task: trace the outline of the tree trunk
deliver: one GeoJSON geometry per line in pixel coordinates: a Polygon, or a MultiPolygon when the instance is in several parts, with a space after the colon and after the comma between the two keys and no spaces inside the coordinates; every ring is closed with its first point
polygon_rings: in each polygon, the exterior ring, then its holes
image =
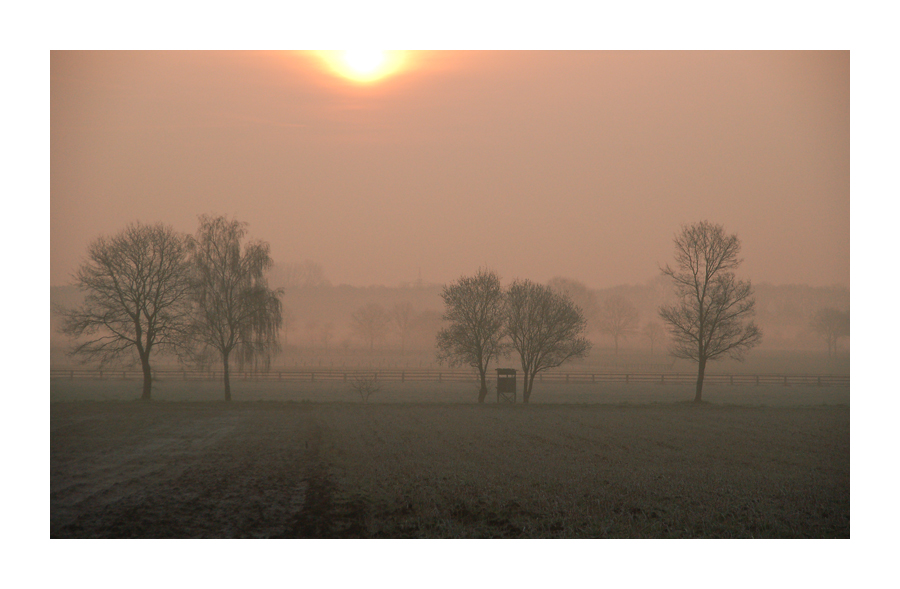
{"type": "Polygon", "coordinates": [[[230,381],[229,370],[229,354],[227,353],[223,353],[223,365],[224,383],[225,401],[231,401],[230,381]]]}
{"type": "Polygon", "coordinates": [[[480,376],[480,387],[478,399],[478,403],[484,403],[488,391],[486,381],[486,370],[479,370],[480,376]]]}
{"type": "Polygon", "coordinates": [[[534,375],[530,375],[530,376],[526,373],[523,378],[523,403],[528,405],[529,401],[532,387],[533,383],[534,375]]]}
{"type": "Polygon", "coordinates": [[[702,399],[702,391],[704,376],[705,374],[706,358],[701,358],[698,364],[698,374],[696,386],[696,392],[694,402],[696,403],[700,403],[702,399]]]}
{"type": "Polygon", "coordinates": [[[143,389],[141,399],[143,401],[150,401],[151,399],[152,373],[149,361],[149,356],[146,357],[142,355],[141,359],[143,375],[143,389]]]}

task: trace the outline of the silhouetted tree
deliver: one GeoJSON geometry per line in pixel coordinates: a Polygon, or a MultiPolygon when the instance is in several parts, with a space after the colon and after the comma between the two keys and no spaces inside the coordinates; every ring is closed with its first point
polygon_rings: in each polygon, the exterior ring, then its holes
{"type": "Polygon", "coordinates": [[[828,350],[829,359],[835,356],[838,341],[842,338],[850,336],[850,315],[849,311],[842,311],[832,308],[823,308],[816,312],[811,321],[811,327],[826,343],[828,350]]]}
{"type": "Polygon", "coordinates": [[[645,339],[647,339],[650,345],[650,349],[651,361],[654,353],[654,347],[661,342],[662,342],[665,335],[665,331],[663,327],[659,322],[653,321],[649,321],[644,326],[642,333],[645,339]]]}
{"type": "Polygon", "coordinates": [[[387,332],[389,322],[389,318],[383,307],[377,303],[369,303],[351,314],[351,330],[361,338],[368,346],[371,353],[374,349],[375,342],[382,340],[387,332]]]}
{"type": "Polygon", "coordinates": [[[520,355],[523,374],[523,402],[529,402],[535,376],[538,372],[557,367],[571,359],[585,356],[592,346],[584,336],[586,321],[580,308],[571,301],[567,295],[556,292],[549,287],[524,280],[514,282],[507,291],[507,303],[506,328],[513,347],[520,355]]]}
{"type": "Polygon", "coordinates": [[[391,323],[396,329],[401,341],[401,352],[405,351],[406,344],[408,336],[413,326],[415,317],[412,304],[407,301],[402,301],[394,304],[389,313],[389,319],[391,323]]]}
{"type": "Polygon", "coordinates": [[[242,245],[246,232],[246,224],[221,216],[215,217],[202,215],[196,237],[191,244],[194,275],[194,295],[196,307],[196,337],[203,353],[205,348],[214,350],[222,358],[225,401],[231,401],[230,376],[230,359],[233,352],[237,354],[239,363],[264,364],[267,369],[271,357],[279,350],[278,331],[282,324],[281,289],[273,290],[268,287],[265,271],[272,266],[269,244],[261,241],[252,241],[242,245]]]}
{"type": "Polygon", "coordinates": [[[371,395],[380,391],[381,387],[377,380],[377,373],[368,373],[354,376],[351,381],[350,386],[351,389],[359,394],[363,402],[367,403],[371,395]]]}
{"type": "Polygon", "coordinates": [[[443,319],[450,323],[438,332],[436,337],[437,357],[439,361],[446,361],[452,366],[467,365],[475,369],[479,375],[480,383],[478,402],[483,403],[487,394],[486,373],[489,363],[499,357],[505,349],[502,343],[504,316],[504,298],[499,277],[495,272],[481,269],[474,276],[461,278],[449,285],[445,285],[441,294],[445,304],[443,319]]]}
{"type": "Polygon", "coordinates": [[[736,235],[726,235],[723,226],[704,221],[685,227],[674,238],[677,270],[667,265],[661,271],[672,279],[678,302],[660,307],[659,314],[668,326],[672,341],[671,352],[673,356],[698,362],[695,402],[701,402],[703,381],[707,362],[727,355],[735,360],[742,360],[745,353],[761,341],[761,332],[752,320],[755,305],[751,283],[737,280],[732,270],[740,265],[740,242],[736,235]]]}
{"type": "Polygon", "coordinates": [[[631,302],[619,296],[612,296],[604,301],[600,308],[598,327],[600,331],[613,337],[615,346],[615,354],[618,354],[620,339],[625,339],[636,330],[639,324],[639,317],[637,309],[631,302]]]}
{"type": "Polygon", "coordinates": [[[83,304],[75,309],[60,309],[63,316],[62,332],[71,337],[89,336],[87,340],[75,346],[71,354],[99,360],[101,365],[113,359],[136,354],[143,370],[143,385],[142,400],[151,400],[152,376],[150,358],[155,349],[166,349],[178,353],[185,352],[191,325],[191,305],[188,255],[188,238],[161,224],[151,225],[133,223],[114,237],[101,237],[89,244],[87,261],[80,266],[74,277],[78,287],[87,291],[83,304]]]}

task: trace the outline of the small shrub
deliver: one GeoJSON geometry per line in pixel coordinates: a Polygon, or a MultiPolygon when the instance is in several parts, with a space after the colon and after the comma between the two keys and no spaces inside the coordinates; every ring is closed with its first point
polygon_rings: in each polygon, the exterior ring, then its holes
{"type": "Polygon", "coordinates": [[[381,388],[376,379],[376,375],[374,373],[358,375],[353,377],[350,386],[351,389],[359,394],[363,402],[367,403],[370,396],[379,391],[381,388]]]}

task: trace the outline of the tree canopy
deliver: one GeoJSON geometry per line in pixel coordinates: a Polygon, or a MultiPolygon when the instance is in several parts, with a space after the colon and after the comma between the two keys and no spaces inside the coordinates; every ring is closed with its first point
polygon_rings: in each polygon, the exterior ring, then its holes
{"type": "Polygon", "coordinates": [[[468,365],[477,371],[480,379],[479,402],[483,403],[487,394],[486,372],[490,362],[498,358],[506,350],[502,340],[504,333],[504,295],[497,272],[481,269],[473,276],[465,276],[444,288],[441,295],[445,303],[443,319],[450,324],[437,333],[438,360],[448,362],[451,366],[468,365]]]}
{"type": "Polygon", "coordinates": [[[537,373],[558,366],[571,359],[585,356],[592,346],[584,336],[586,328],[586,320],[581,309],[565,294],[556,291],[550,287],[526,280],[515,281],[507,291],[506,328],[514,349],[519,353],[523,372],[523,402],[528,403],[532,391],[534,379],[537,373]]]}
{"type": "Polygon", "coordinates": [[[152,376],[150,358],[155,349],[164,349],[179,354],[186,352],[192,327],[191,306],[191,288],[188,255],[188,238],[163,224],[147,225],[133,222],[118,234],[111,237],[101,236],[90,244],[86,260],[75,273],[76,285],[87,292],[83,305],[73,309],[62,309],[63,321],[62,332],[73,338],[87,338],[75,345],[72,353],[88,360],[99,360],[101,365],[114,359],[130,357],[139,361],[143,372],[142,400],[151,400],[152,376]]]}
{"type": "Polygon", "coordinates": [[[219,354],[223,362],[224,374],[225,400],[231,401],[229,362],[232,353],[236,353],[240,365],[267,366],[273,355],[279,350],[278,333],[282,323],[281,289],[273,290],[268,287],[266,272],[272,265],[268,244],[261,241],[242,242],[246,234],[246,224],[220,216],[202,215],[197,235],[191,244],[193,268],[193,290],[196,307],[195,334],[201,349],[211,349],[219,354]]]}

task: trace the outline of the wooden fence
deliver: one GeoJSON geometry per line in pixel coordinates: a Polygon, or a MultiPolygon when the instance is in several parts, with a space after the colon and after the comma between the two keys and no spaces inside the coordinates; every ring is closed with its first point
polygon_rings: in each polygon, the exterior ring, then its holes
{"type": "MultiPolygon", "coordinates": [[[[317,382],[322,381],[352,381],[355,377],[369,376],[378,381],[392,382],[476,382],[478,377],[470,371],[436,370],[406,370],[322,369],[318,370],[273,370],[266,372],[232,371],[229,377],[234,380],[264,381],[268,382],[289,381],[317,382]]],[[[551,383],[578,384],[616,383],[635,384],[691,384],[696,382],[696,373],[609,373],[563,372],[553,371],[538,374],[535,381],[551,383]]],[[[706,384],[734,385],[831,386],[850,386],[850,375],[727,374],[706,374],[704,380],[706,384]]],[[[140,380],[144,377],[141,370],[89,369],[50,369],[50,379],[107,379],[140,380]]],[[[223,371],[177,370],[153,370],[153,380],[177,380],[192,381],[222,380],[223,371]]],[[[488,378],[492,381],[496,378],[493,373],[488,378]]],[[[522,380],[521,372],[516,379],[522,380]]]]}

